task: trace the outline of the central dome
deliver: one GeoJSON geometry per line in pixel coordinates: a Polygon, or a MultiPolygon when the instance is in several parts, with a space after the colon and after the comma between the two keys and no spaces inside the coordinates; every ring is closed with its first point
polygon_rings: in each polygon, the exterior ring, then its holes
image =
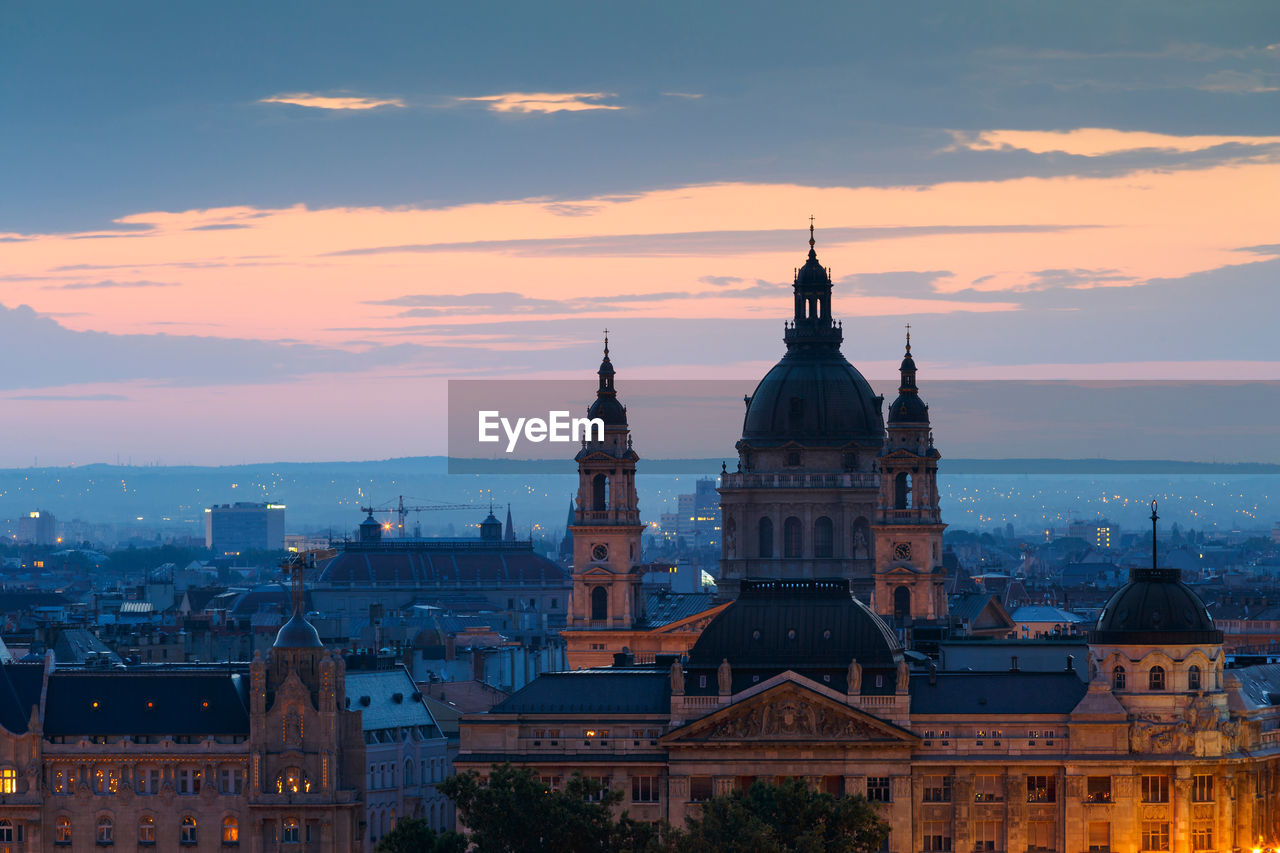
{"type": "Polygon", "coordinates": [[[818,262],[811,225],[808,257],[804,266],[796,271],[794,283],[794,316],[785,329],[786,354],[759,383],[754,394],[748,398],[741,443],[757,449],[796,443],[804,446],[839,447],[849,444],[883,446],[885,434],[881,397],[876,394],[864,377],[845,359],[840,350],[843,335],[841,325],[833,320],[831,309],[832,284],[829,271],[818,262]]]}
{"type": "Polygon", "coordinates": [[[788,354],[761,380],[747,406],[742,436],[743,442],[758,447],[796,442],[805,445],[842,446],[851,442],[881,444],[885,438],[881,409],[882,398],[877,396],[865,378],[836,350],[824,354],[788,354]]]}

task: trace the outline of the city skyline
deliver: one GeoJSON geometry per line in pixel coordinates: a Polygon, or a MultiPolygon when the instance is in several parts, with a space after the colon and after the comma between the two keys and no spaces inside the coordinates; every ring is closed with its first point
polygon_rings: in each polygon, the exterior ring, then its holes
{"type": "Polygon", "coordinates": [[[0,201],[0,349],[15,366],[0,384],[7,444],[0,465],[80,464],[122,457],[176,463],[385,458],[442,452],[444,380],[471,377],[578,378],[597,356],[600,331],[608,325],[629,378],[747,378],[774,361],[790,300],[788,282],[814,215],[821,261],[832,268],[849,359],[868,375],[892,375],[903,323],[912,322],[928,378],[1280,379],[1268,336],[1280,250],[1269,190],[1280,182],[1280,28],[1262,3],[1225,15],[1207,7],[1107,9],[1107,27],[1090,25],[1089,8],[998,6],[983,15],[932,5],[891,9],[664,7],[590,15],[588,8],[423,10],[407,4],[356,17],[340,4],[315,8],[301,21],[279,8],[206,11],[134,3],[108,12],[33,7],[6,11],[3,109],[16,120],[0,145],[10,189],[0,201]],[[370,431],[369,412],[389,410],[413,427],[370,431]]]}

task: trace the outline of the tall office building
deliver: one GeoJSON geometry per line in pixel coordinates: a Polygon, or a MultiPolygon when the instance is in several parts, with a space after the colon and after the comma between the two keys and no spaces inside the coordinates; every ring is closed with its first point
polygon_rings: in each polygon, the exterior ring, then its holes
{"type": "Polygon", "coordinates": [[[285,506],[281,504],[245,502],[237,502],[232,504],[216,505],[205,510],[206,528],[206,546],[219,554],[232,555],[252,550],[284,550],[284,522],[285,506]]]}

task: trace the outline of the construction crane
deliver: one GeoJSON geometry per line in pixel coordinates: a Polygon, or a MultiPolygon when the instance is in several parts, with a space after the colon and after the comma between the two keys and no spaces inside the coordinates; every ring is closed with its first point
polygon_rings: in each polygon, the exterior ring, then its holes
{"type": "Polygon", "coordinates": [[[281,563],[281,568],[289,578],[291,589],[291,598],[293,609],[298,612],[302,612],[303,606],[303,573],[305,569],[314,569],[317,563],[331,558],[337,555],[338,551],[332,548],[326,549],[314,549],[289,554],[281,563]]]}
{"type": "Polygon", "coordinates": [[[396,525],[397,537],[404,538],[406,529],[405,525],[408,513],[415,512],[445,510],[471,510],[476,508],[470,504],[437,503],[422,505],[406,505],[404,496],[400,495],[396,507],[361,507],[361,511],[372,515],[376,513],[394,513],[397,520],[396,525]]]}

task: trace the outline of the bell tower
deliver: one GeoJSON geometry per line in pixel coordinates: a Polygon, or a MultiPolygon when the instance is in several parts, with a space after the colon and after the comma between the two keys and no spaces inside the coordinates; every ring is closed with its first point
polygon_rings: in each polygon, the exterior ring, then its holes
{"type": "Polygon", "coordinates": [[[912,356],[908,324],[905,352],[900,368],[901,379],[898,396],[890,406],[884,446],[879,458],[880,484],[878,522],[875,526],[875,590],[873,610],[900,628],[915,621],[935,621],[946,617],[945,572],[942,567],[942,535],[946,525],[941,522],[937,484],[938,451],[934,446],[927,405],[921,400],[916,382],[916,365],[912,356]]]}
{"type": "Polygon", "coordinates": [[[606,333],[596,398],[588,410],[588,418],[603,422],[603,436],[590,428],[575,459],[579,473],[579,483],[570,531],[573,544],[573,587],[567,626],[570,630],[611,629],[630,629],[640,614],[639,590],[641,577],[635,568],[641,557],[641,535],[644,528],[640,518],[635,481],[637,455],[633,448],[625,407],[618,401],[606,333]]]}

